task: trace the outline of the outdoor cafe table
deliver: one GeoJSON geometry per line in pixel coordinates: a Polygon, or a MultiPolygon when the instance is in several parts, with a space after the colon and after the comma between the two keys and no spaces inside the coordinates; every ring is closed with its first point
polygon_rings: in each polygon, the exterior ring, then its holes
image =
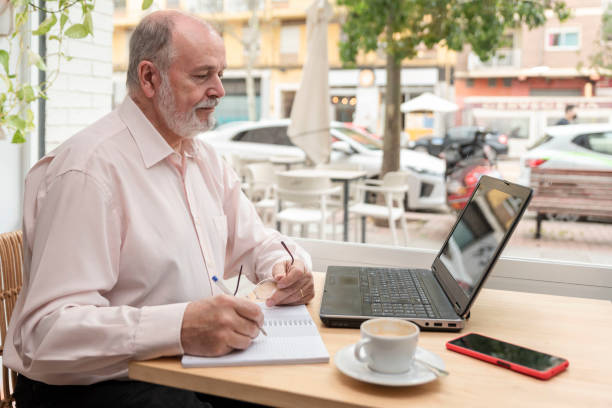
{"type": "Polygon", "coordinates": [[[330,178],[334,182],[343,182],[343,240],[348,242],[348,212],[349,190],[349,186],[350,182],[358,179],[365,178],[367,174],[365,171],[357,170],[324,169],[323,169],[297,169],[284,172],[282,174],[299,177],[302,176],[306,177],[321,176],[330,178]]]}
{"type": "Polygon", "coordinates": [[[290,170],[292,165],[302,164],[305,163],[305,158],[296,156],[273,156],[268,159],[274,165],[281,165],[285,166],[285,170],[290,170]]]}
{"type": "Polygon", "coordinates": [[[333,359],[338,350],[359,340],[359,329],[325,328],[318,317],[324,274],[315,272],[315,299],[307,306],[318,327],[331,358],[329,363],[293,365],[199,368],[182,369],[179,357],[164,358],[148,361],[133,361],[129,367],[129,378],[273,406],[298,408],[303,407],[494,407],[612,407],[612,387],[610,341],[612,337],[612,303],[608,301],[487,289],[483,289],[472,309],[471,317],[462,333],[477,332],[545,352],[567,358],[571,364],[567,370],[547,381],[543,381],[460,354],[445,349],[445,343],[460,334],[440,332],[422,332],[418,345],[436,354],[444,360],[449,376],[420,386],[410,387],[387,387],[361,382],[344,375],[335,366],[333,359]]]}

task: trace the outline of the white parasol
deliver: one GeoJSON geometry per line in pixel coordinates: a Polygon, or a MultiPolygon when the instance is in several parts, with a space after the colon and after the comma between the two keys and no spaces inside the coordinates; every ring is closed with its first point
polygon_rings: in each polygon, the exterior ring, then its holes
{"type": "Polygon", "coordinates": [[[415,98],[401,104],[400,109],[403,112],[425,111],[440,112],[455,112],[459,107],[454,103],[428,92],[426,92],[415,98]]]}
{"type": "Polygon", "coordinates": [[[307,57],[303,68],[301,82],[293,103],[291,114],[291,123],[288,129],[288,134],[293,143],[303,149],[310,160],[316,164],[328,162],[331,148],[329,108],[328,61],[327,40],[328,21],[333,11],[327,0],[315,0],[307,10],[307,57]]]}

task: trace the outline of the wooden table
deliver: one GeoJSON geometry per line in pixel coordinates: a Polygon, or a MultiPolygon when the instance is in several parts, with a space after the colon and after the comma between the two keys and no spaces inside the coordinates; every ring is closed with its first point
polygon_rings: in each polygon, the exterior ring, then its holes
{"type": "Polygon", "coordinates": [[[282,173],[285,174],[295,176],[321,176],[330,178],[331,181],[336,182],[343,182],[343,241],[348,241],[348,212],[349,190],[349,186],[350,182],[359,179],[364,178],[368,175],[365,171],[357,170],[324,169],[323,169],[296,169],[282,173]]]}
{"type": "MultiPolygon", "coordinates": [[[[520,407],[612,407],[612,360],[610,346],[612,339],[612,303],[607,301],[483,289],[472,310],[472,316],[463,333],[475,331],[518,344],[567,358],[570,363],[569,369],[548,381],[542,381],[444,349],[446,342],[458,333],[422,332],[419,345],[439,355],[444,360],[450,376],[421,386],[396,388],[373,385],[355,380],[340,373],[333,363],[333,356],[341,348],[357,341],[359,337],[358,329],[319,328],[332,359],[328,364],[280,366],[227,367],[183,369],[178,358],[165,358],[142,362],[131,362],[129,369],[130,378],[274,406],[291,407],[493,407],[505,406],[520,407]]],[[[321,325],[318,315],[323,274],[316,274],[317,297],[310,303],[309,309],[316,322],[321,325]]]]}

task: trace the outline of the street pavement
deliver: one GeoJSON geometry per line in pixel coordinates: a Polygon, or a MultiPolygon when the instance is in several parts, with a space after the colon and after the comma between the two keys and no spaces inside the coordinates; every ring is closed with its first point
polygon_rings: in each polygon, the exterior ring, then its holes
{"type": "MultiPolygon", "coordinates": [[[[551,259],[572,262],[612,265],[612,219],[601,221],[568,222],[544,220],[542,224],[541,239],[535,239],[536,222],[534,213],[527,211],[514,232],[503,253],[506,256],[544,260],[551,259]]],[[[434,249],[439,251],[456,219],[455,215],[450,213],[408,212],[406,216],[409,232],[409,241],[408,246],[434,249]]],[[[378,227],[370,220],[367,226],[367,242],[372,243],[392,245],[392,239],[388,228],[378,227]]],[[[516,157],[498,161],[498,168],[503,178],[509,181],[517,182],[520,174],[519,162],[516,157]]]]}

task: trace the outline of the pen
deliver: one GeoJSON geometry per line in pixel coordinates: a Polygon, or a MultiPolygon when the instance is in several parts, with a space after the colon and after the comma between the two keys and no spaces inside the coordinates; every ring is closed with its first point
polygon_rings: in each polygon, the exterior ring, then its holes
{"type": "MultiPolygon", "coordinates": [[[[217,276],[213,276],[212,279],[213,281],[225,294],[232,295],[232,293],[223,283],[223,282],[218,279],[217,276]]],[[[266,337],[267,335],[267,334],[263,327],[259,327],[259,329],[266,337]]]]}

